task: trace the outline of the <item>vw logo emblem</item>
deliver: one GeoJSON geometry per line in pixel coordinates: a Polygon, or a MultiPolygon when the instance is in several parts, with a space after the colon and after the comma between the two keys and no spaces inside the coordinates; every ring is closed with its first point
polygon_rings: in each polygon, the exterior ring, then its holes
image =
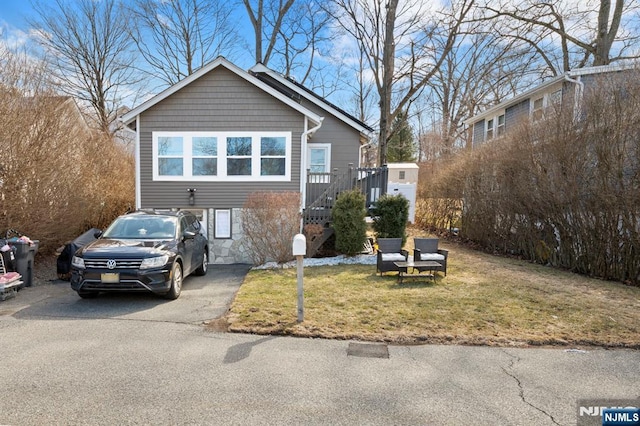
{"type": "Polygon", "coordinates": [[[116,266],[116,261],[111,259],[107,261],[107,265],[106,265],[108,269],[114,269],[116,266]]]}

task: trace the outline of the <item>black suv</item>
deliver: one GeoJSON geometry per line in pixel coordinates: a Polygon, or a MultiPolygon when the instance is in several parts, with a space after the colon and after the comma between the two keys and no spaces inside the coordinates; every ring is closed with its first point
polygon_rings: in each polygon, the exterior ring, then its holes
{"type": "Polygon", "coordinates": [[[176,299],[180,295],[183,279],[190,274],[202,275],[206,274],[208,263],[208,240],[200,223],[194,214],[186,211],[139,211],[118,217],[103,233],[96,233],[97,240],[83,247],[76,252],[72,260],[71,288],[82,298],[96,297],[100,291],[147,291],[162,295],[169,299],[176,299]]]}

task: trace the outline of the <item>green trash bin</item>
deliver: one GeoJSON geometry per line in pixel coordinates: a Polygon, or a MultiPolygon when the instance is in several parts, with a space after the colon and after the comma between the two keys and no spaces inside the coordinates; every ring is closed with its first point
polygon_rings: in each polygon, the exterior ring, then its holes
{"type": "Polygon", "coordinates": [[[9,240],[8,244],[14,248],[16,272],[17,272],[22,276],[22,280],[25,286],[29,287],[33,285],[34,261],[35,255],[37,252],[39,244],[39,240],[34,240],[32,244],[20,240],[14,241],[9,240]]]}

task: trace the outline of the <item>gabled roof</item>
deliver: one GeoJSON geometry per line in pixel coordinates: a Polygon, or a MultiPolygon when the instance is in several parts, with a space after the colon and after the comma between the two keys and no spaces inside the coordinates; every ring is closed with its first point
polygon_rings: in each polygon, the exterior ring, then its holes
{"type": "MultiPolygon", "coordinates": [[[[259,78],[263,75],[278,83],[278,90],[287,93],[288,96],[295,96],[304,98],[323,109],[360,132],[367,136],[374,130],[371,127],[312,91],[304,86],[270,69],[264,65],[260,63],[248,70],[259,78]]],[[[262,81],[267,81],[263,76],[262,81]]]]}
{"type": "Polygon", "coordinates": [[[324,118],[296,102],[271,86],[262,81],[255,76],[241,69],[223,57],[221,56],[204,66],[194,73],[156,95],[128,112],[122,116],[122,121],[127,125],[134,121],[138,115],[150,108],[211,71],[219,67],[223,67],[274,97],[305,116],[315,123],[320,124],[324,118]]]}
{"type": "Polygon", "coordinates": [[[561,75],[548,80],[521,94],[501,102],[478,114],[464,121],[467,126],[485,118],[495,116],[496,112],[504,109],[509,106],[514,105],[524,100],[529,98],[536,93],[541,92],[550,87],[562,81],[567,81],[577,83],[576,78],[586,75],[602,74],[627,70],[637,67],[635,64],[625,64],[623,65],[614,65],[587,67],[568,71],[561,75]]]}

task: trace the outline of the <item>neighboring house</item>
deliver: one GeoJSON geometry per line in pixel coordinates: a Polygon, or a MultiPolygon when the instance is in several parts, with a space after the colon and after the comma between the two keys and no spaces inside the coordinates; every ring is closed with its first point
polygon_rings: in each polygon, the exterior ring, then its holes
{"type": "Polygon", "coordinates": [[[240,213],[248,194],[257,191],[294,191],[302,194],[302,210],[322,211],[326,203],[317,203],[317,199],[334,200],[325,190],[334,190],[340,176],[359,177],[366,172],[357,170],[362,146],[368,142],[371,128],[302,86],[259,64],[246,72],[220,56],[193,74],[123,115],[123,123],[135,131],[136,179],[136,208],[174,208],[187,209],[198,214],[207,228],[210,241],[212,263],[228,263],[249,262],[251,257],[243,250],[240,213]]]}
{"type": "Polygon", "coordinates": [[[504,101],[465,121],[465,125],[471,132],[471,146],[475,147],[485,142],[502,136],[511,129],[515,127],[524,119],[535,121],[543,119],[546,111],[559,105],[572,107],[575,115],[579,113],[582,99],[589,90],[597,88],[600,83],[607,81],[616,81],[619,86],[624,84],[624,80],[630,78],[637,79],[638,68],[633,65],[612,65],[583,68],[569,71],[562,75],[549,80],[511,99],[504,101]]]}

